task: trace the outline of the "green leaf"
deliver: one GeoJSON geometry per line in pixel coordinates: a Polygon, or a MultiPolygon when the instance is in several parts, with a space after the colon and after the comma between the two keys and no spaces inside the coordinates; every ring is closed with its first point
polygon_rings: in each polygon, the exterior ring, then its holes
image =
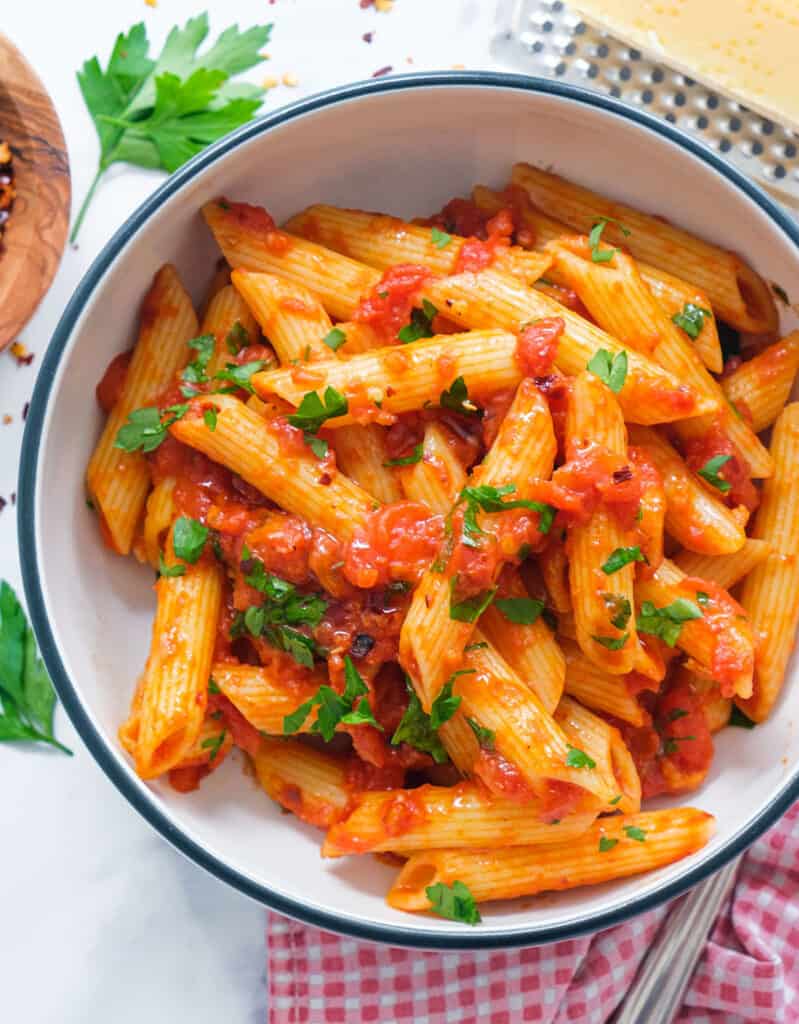
{"type": "Polygon", "coordinates": [[[442,392],[439,399],[440,407],[453,411],[462,415],[483,417],[485,411],[473,403],[469,398],[467,387],[463,376],[459,376],[453,382],[449,389],[442,392]]]}
{"type": "Polygon", "coordinates": [[[611,805],[615,805],[619,803],[622,797],[622,794],[618,794],[615,798],[609,801],[610,806],[611,805]]]}
{"type": "Polygon", "coordinates": [[[212,407],[208,407],[203,410],[203,418],[207,427],[211,432],[215,431],[217,423],[217,413],[216,409],[212,407]]]}
{"type": "Polygon", "coordinates": [[[43,663],[39,657],[35,638],[32,630],[28,627],[25,632],[24,673],[23,687],[24,697],[23,704],[28,718],[47,736],[53,736],[53,719],[56,697],[52,684],[43,663]]]}
{"type": "Polygon", "coordinates": [[[26,634],[27,623],[24,611],[13,590],[7,582],[3,581],[0,584],[0,689],[22,707],[25,703],[24,692],[24,677],[26,634]]]}
{"type": "Polygon", "coordinates": [[[403,741],[416,749],[431,755],[436,763],[445,763],[448,759],[447,753],[430,722],[430,717],[425,713],[412,685],[406,675],[406,685],[408,689],[409,699],[408,705],[390,742],[396,746],[403,741]]]}
{"type": "Polygon", "coordinates": [[[644,842],[646,839],[646,834],[644,830],[638,827],[632,826],[624,826],[624,831],[629,838],[639,842],[644,842]]]}
{"type": "Polygon", "coordinates": [[[315,702],[315,698],[311,698],[298,706],[295,711],[284,717],[283,724],[283,733],[286,735],[294,734],[300,730],[306,721],[314,706],[315,702]]]}
{"type": "Polygon", "coordinates": [[[251,394],[255,394],[251,382],[251,377],[256,373],[261,371],[267,364],[267,360],[254,360],[240,365],[229,362],[225,368],[214,375],[214,380],[227,381],[251,394]]]}
{"type": "Polygon", "coordinates": [[[215,680],[210,676],[207,689],[209,694],[221,694],[221,690],[215,680]]]}
{"type": "Polygon", "coordinates": [[[201,742],[201,749],[209,749],[209,764],[213,763],[219,752],[226,738],[226,730],[222,730],[219,734],[208,738],[201,742]]]}
{"type": "Polygon", "coordinates": [[[569,745],[566,761],[566,766],[574,768],[592,770],[596,768],[596,762],[586,753],[580,749],[573,746],[569,745]]]}
{"type": "Polygon", "coordinates": [[[173,529],[173,545],[176,556],[186,562],[192,564],[196,563],[202,553],[209,534],[209,529],[198,521],[181,515],[175,522],[173,529]]]}
{"type": "Polygon", "coordinates": [[[732,455],[719,455],[710,459],[697,471],[698,475],[723,494],[728,494],[732,486],[730,482],[719,476],[718,470],[726,464],[731,459],[732,455]]]}
{"type": "Polygon", "coordinates": [[[113,446],[128,452],[140,450],[145,454],[154,450],[166,439],[168,428],[188,411],[188,403],[168,407],[166,410],[160,410],[156,407],[149,407],[133,410],[128,417],[128,421],[118,432],[113,446]]]}
{"type": "Polygon", "coordinates": [[[686,333],[692,340],[696,340],[699,336],[704,325],[705,317],[712,317],[711,311],[698,306],[690,302],[686,302],[682,310],[676,313],[672,317],[672,321],[686,333]]]}
{"type": "Polygon", "coordinates": [[[359,704],[341,718],[341,723],[353,725],[368,724],[376,728],[380,731],[384,731],[382,726],[376,720],[373,714],[367,697],[362,697],[359,704]]]}
{"type": "Polygon", "coordinates": [[[703,606],[707,605],[710,601],[710,595],[703,591],[696,591],[696,599],[698,604],[703,606]]]}
{"type": "Polygon", "coordinates": [[[589,244],[591,251],[591,260],[596,263],[601,263],[610,261],[618,250],[612,248],[604,249],[599,248],[603,231],[609,222],[617,224],[625,236],[629,236],[631,233],[621,222],[611,217],[601,218],[592,226],[589,236],[589,244]]]}
{"type": "Polygon", "coordinates": [[[686,710],[681,708],[674,708],[669,712],[668,716],[668,720],[672,722],[680,719],[681,718],[685,717],[690,713],[686,710]]]}
{"type": "Polygon", "coordinates": [[[249,346],[250,342],[249,334],[240,321],[237,320],[228,333],[225,340],[225,344],[228,352],[235,356],[241,349],[249,346]]]}
{"type": "Polygon", "coordinates": [[[685,598],[679,598],[667,606],[659,609],[650,602],[644,601],[641,606],[641,610],[636,623],[639,632],[647,633],[658,637],[670,647],[674,646],[679,638],[683,623],[702,617],[702,611],[695,603],[685,598]]]}
{"type": "Polygon", "coordinates": [[[415,445],[411,454],[407,456],[400,458],[386,460],[383,464],[386,467],[405,466],[415,464],[421,461],[423,457],[423,443],[415,445]]]}
{"type": "Polygon", "coordinates": [[[620,630],[625,629],[632,615],[632,607],[630,601],[622,595],[611,593],[602,593],[600,595],[609,611],[610,621],[613,626],[620,630]]]}
{"type": "Polygon", "coordinates": [[[207,334],[188,340],[188,346],[197,352],[196,358],[185,367],[181,374],[181,379],[191,384],[203,383],[208,380],[205,371],[210,360],[213,355],[215,346],[215,335],[207,334]]]}
{"type": "Polygon", "coordinates": [[[615,573],[628,564],[632,562],[646,562],[646,558],[642,553],[639,546],[616,548],[601,567],[603,572],[608,575],[615,573]]]}
{"type": "Polygon", "coordinates": [[[353,663],[348,654],[344,659],[345,677],[345,686],[343,698],[351,707],[357,697],[363,696],[368,694],[368,688],[353,663]]]}
{"type": "Polygon", "coordinates": [[[425,891],[430,904],[431,912],[443,918],[472,925],[478,924],[481,920],[481,916],[473,897],[467,886],[456,879],[451,886],[444,883],[439,882],[427,887],[425,891]]]}
{"type": "Polygon", "coordinates": [[[599,349],[588,363],[586,368],[601,380],[617,395],[622,389],[626,379],[628,367],[628,357],[626,351],[622,350],[613,357],[607,349],[599,349]]]}
{"type": "Polygon", "coordinates": [[[492,588],[459,602],[453,602],[452,596],[450,602],[450,619],[463,622],[474,623],[491,602],[496,592],[496,588],[492,588]]]}
{"type": "Polygon", "coordinates": [[[500,598],[494,601],[494,605],[510,622],[528,625],[534,623],[544,609],[544,601],[527,597],[500,598]]]}
{"type": "Polygon", "coordinates": [[[737,705],[733,704],[729,720],[727,725],[747,729],[753,729],[757,724],[744,713],[737,705]]]}
{"type": "Polygon", "coordinates": [[[457,504],[465,501],[467,505],[464,515],[463,528],[463,543],[471,547],[479,547],[478,535],[484,533],[477,521],[478,510],[488,513],[502,512],[520,508],[531,509],[539,514],[539,532],[545,535],[549,533],[557,511],[552,506],[536,501],[524,499],[504,500],[505,496],[515,492],[515,485],[510,484],[499,487],[488,485],[481,485],[463,488],[457,500],[457,504]]]}
{"type": "Polygon", "coordinates": [[[323,339],[323,343],[328,347],[335,352],[343,345],[345,344],[347,339],[344,331],[337,327],[334,327],[323,339]]]}
{"type": "Polygon", "coordinates": [[[477,721],[467,716],[466,720],[476,737],[481,748],[493,751],[495,746],[495,732],[490,729],[482,727],[477,721]]]}
{"type": "Polygon", "coordinates": [[[442,687],[431,706],[430,721],[431,727],[436,730],[453,716],[459,707],[462,700],[461,696],[453,696],[453,686],[458,677],[468,674],[474,674],[475,669],[462,669],[453,673],[442,687]]]}
{"type": "Polygon", "coordinates": [[[260,637],[263,632],[266,621],[265,607],[253,605],[247,608],[244,613],[244,626],[254,638],[260,637]]]}
{"type": "Polygon", "coordinates": [[[619,637],[602,636],[598,635],[592,635],[593,640],[605,648],[610,651],[617,651],[622,649],[626,644],[629,637],[629,633],[625,633],[619,637]]]}
{"type": "Polygon", "coordinates": [[[330,385],[326,390],[323,399],[315,392],[310,392],[305,394],[295,412],[287,417],[290,424],[308,433],[316,433],[327,420],[345,415],[348,411],[348,399],[330,385]]]}
{"type": "Polygon", "coordinates": [[[425,299],[422,308],[413,308],[410,323],[403,327],[398,333],[397,337],[404,344],[412,343],[423,338],[434,336],[432,322],[438,311],[434,305],[425,299]]]}
{"type": "Polygon", "coordinates": [[[165,562],[162,552],[159,552],[159,564],[158,575],[167,578],[179,577],[184,575],[186,571],[186,566],[180,563],[169,565],[165,562]]]}
{"type": "Polygon", "coordinates": [[[278,645],[287,653],[291,655],[297,663],[308,668],[313,668],[316,645],[312,638],[287,625],[281,625],[274,628],[279,642],[278,645]]]}
{"type": "Polygon", "coordinates": [[[431,240],[433,245],[438,249],[442,249],[448,246],[452,240],[452,236],[449,234],[436,227],[432,227],[431,232],[431,240]]]}
{"type": "Polygon", "coordinates": [[[617,838],[613,838],[602,836],[599,840],[599,852],[607,852],[614,848],[618,844],[619,840],[617,838]]]}

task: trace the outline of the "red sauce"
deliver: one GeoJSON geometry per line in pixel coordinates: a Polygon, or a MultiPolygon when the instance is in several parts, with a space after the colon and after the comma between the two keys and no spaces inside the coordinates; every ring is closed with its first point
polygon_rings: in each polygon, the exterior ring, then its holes
{"type": "Polygon", "coordinates": [[[265,570],[295,584],[303,584],[310,580],[309,563],[314,540],[312,528],[302,519],[296,516],[277,511],[269,511],[258,525],[247,532],[243,539],[253,556],[263,562],[265,570]]]}
{"type": "Polygon", "coordinates": [[[565,329],[565,323],[561,317],[550,317],[536,321],[524,329],[519,336],[516,349],[516,357],[524,376],[541,377],[549,374],[556,356],[559,339],[565,329]]]}
{"type": "Polygon", "coordinates": [[[507,389],[490,393],[481,399],[481,405],[484,411],[484,415],[481,422],[483,443],[486,449],[490,448],[497,436],[500,427],[515,397],[515,390],[507,389]]]}
{"type": "Polygon", "coordinates": [[[208,693],[208,713],[220,711],[231,736],[233,743],[252,756],[256,755],[261,743],[261,736],[258,732],[224,694],[208,693]]]}
{"type": "Polygon", "coordinates": [[[488,219],[488,214],[477,206],[471,199],[456,197],[449,201],[438,214],[428,220],[429,225],[441,227],[447,231],[464,237],[473,236],[485,238],[485,226],[488,219]]]}
{"type": "Polygon", "coordinates": [[[353,321],[368,324],[385,337],[387,341],[394,340],[400,329],[410,321],[411,313],[421,288],[433,276],[427,267],[411,264],[400,264],[388,268],[367,297],[362,300],[352,317],[353,321]]]}
{"type": "Polygon", "coordinates": [[[263,207],[253,205],[240,202],[233,202],[224,198],[217,199],[220,208],[225,212],[226,218],[233,222],[241,229],[250,234],[260,236],[266,247],[276,254],[281,254],[286,252],[292,244],[290,236],[278,229],[273,219],[263,207]]]}
{"type": "Polygon", "coordinates": [[[565,456],[566,440],[566,421],[572,389],[572,379],[558,374],[551,374],[534,378],[536,385],[547,400],[560,453],[565,456]]]}
{"type": "Polygon", "coordinates": [[[472,767],[472,772],[486,787],[489,791],[497,796],[519,803],[528,803],[535,799],[535,794],[517,767],[496,751],[482,749],[472,767]]]}
{"type": "Polygon", "coordinates": [[[711,676],[718,683],[722,697],[733,697],[740,678],[750,675],[753,669],[753,659],[749,645],[741,642],[742,627],[748,631],[749,620],[745,611],[729,593],[714,582],[698,578],[687,577],[680,582],[680,587],[690,599],[694,599],[697,592],[705,592],[710,599],[702,607],[703,619],[693,620],[690,625],[695,629],[707,629],[712,635],[712,649],[710,663],[711,676]]]}
{"type": "Polygon", "coordinates": [[[462,245],[453,269],[453,273],[470,272],[479,272],[493,263],[499,251],[508,247],[514,230],[513,220],[510,210],[503,209],[485,223],[485,240],[475,237],[468,237],[462,245]]]}
{"type": "Polygon", "coordinates": [[[443,517],[431,514],[426,506],[412,502],[402,501],[385,505],[371,514],[366,525],[357,529],[346,547],[343,570],[345,577],[358,587],[371,588],[399,580],[414,582],[420,577],[435,556],[443,534],[443,517]]]}
{"type": "Polygon", "coordinates": [[[109,414],[119,399],[125,384],[127,373],[132,357],[132,350],[128,350],[119,353],[112,359],[96,388],[96,395],[98,402],[105,413],[109,414]]]}
{"type": "Polygon", "coordinates": [[[198,789],[203,778],[207,776],[216,766],[216,761],[221,760],[218,754],[213,766],[206,765],[192,765],[170,769],[168,776],[170,786],[178,792],[185,794],[198,789]]]}
{"type": "Polygon", "coordinates": [[[373,790],[400,789],[404,786],[406,769],[399,758],[391,759],[388,764],[379,767],[365,762],[354,755],[348,762],[346,772],[347,787],[357,792],[373,790]]]}
{"type": "Polygon", "coordinates": [[[423,804],[418,795],[412,792],[398,792],[387,804],[382,815],[382,821],[384,828],[384,832],[387,837],[397,837],[405,834],[413,828],[423,823],[426,817],[426,812],[423,804]]]}
{"type": "Polygon", "coordinates": [[[542,819],[548,821],[557,821],[576,811],[581,807],[586,796],[586,792],[583,788],[572,783],[548,778],[543,784],[541,795],[542,803],[542,819]]]}
{"type": "Polygon", "coordinates": [[[714,421],[712,425],[699,437],[688,440],[683,443],[683,455],[688,466],[695,472],[702,468],[711,459],[718,456],[729,456],[728,461],[717,471],[719,477],[732,485],[726,495],[714,488],[714,495],[731,506],[743,505],[751,511],[758,507],[759,501],[759,493],[752,481],[748,465],[725,433],[724,424],[734,413],[724,410],[714,421]]]}
{"type": "Polygon", "coordinates": [[[635,530],[641,550],[648,562],[637,566],[638,578],[648,578],[652,576],[663,560],[663,529],[665,518],[666,504],[665,491],[661,475],[645,450],[634,446],[629,446],[627,455],[641,483],[641,499],[635,522],[635,530]]]}

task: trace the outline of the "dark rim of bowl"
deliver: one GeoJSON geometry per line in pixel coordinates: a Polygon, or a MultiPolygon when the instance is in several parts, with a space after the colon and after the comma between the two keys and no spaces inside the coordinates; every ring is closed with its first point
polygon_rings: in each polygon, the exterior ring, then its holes
{"type": "Polygon", "coordinates": [[[127,219],[95,259],[67,305],[44,356],[30,404],[23,441],[18,489],[18,532],[22,575],[29,612],[45,663],[65,709],[95,760],[124,796],[162,836],[187,857],[233,887],[274,910],[314,926],[368,940],[425,949],[478,949],[535,945],[572,938],[610,927],[678,896],[743,852],[799,797],[799,776],[774,797],[739,834],[699,865],[652,893],[628,899],[609,911],[551,926],[528,926],[497,933],[481,934],[479,928],[433,933],[416,928],[370,923],[322,910],[279,893],[229,866],[194,841],[158,806],[156,799],[132,779],[117,753],[92,722],[64,668],[48,618],[39,573],[40,554],[36,546],[35,499],[40,441],[49,395],[62,353],[82,310],[118,253],[169,197],[198,174],[244,142],[290,120],[331,105],[381,93],[445,86],[512,89],[551,95],[603,110],[645,127],[703,161],[743,192],[799,247],[799,228],[764,192],[707,147],[651,115],[612,98],[560,82],[512,73],[465,71],[424,73],[360,82],[316,94],[242,127],[201,153],[172,175],[127,219]]]}

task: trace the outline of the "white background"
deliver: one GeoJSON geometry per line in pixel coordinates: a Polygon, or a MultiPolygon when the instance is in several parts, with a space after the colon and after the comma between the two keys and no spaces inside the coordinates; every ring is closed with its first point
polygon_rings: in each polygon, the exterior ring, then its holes
{"type": "MultiPolygon", "coordinates": [[[[0,954],[1,1018],[15,1024],[130,1024],[191,1021],[195,1024],[245,1024],[266,1019],[264,911],[179,856],[133,811],[97,768],[62,712],[58,711],[57,735],[76,752],[73,758],[6,744],[0,747],[0,954]]],[[[494,0],[397,0],[390,15],[360,9],[358,0],[208,0],[213,35],[235,20],[244,26],[273,21],[270,60],[249,75],[256,81],[290,72],[300,81],[296,88],[278,87],[267,96],[266,111],[327,87],[366,77],[387,64],[399,72],[436,68],[500,66],[495,37],[499,3],[494,0]],[[371,45],[361,38],[374,30],[371,45]]],[[[80,62],[97,53],[104,64],[117,32],[143,19],[156,50],[171,26],[203,11],[202,0],[160,0],[154,10],[141,0],[2,0],[2,28],[38,71],[57,106],[69,147],[75,209],[94,173],[97,151],[94,131],[74,78],[80,62]]],[[[163,176],[120,166],[108,173],[84,224],[78,248],[68,248],[51,291],[20,339],[36,354],[32,367],[18,367],[10,354],[0,355],[0,416],[11,414],[13,423],[0,426],[0,495],[10,502],[0,514],[0,575],[20,591],[15,515],[9,499],[15,490],[22,433],[21,415],[50,336],[71,293],[103,243],[163,176]]],[[[265,170],[264,199],[268,203],[268,178],[278,168],[265,170]]]]}

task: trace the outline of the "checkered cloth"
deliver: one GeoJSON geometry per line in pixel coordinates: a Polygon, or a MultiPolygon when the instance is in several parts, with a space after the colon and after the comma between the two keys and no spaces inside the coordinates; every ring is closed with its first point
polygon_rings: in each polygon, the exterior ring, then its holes
{"type": "MultiPolygon", "coordinates": [[[[660,908],[590,937],[520,950],[453,953],[420,952],[353,940],[315,929],[270,913],[267,924],[269,1001],[269,1024],[385,1024],[516,1024],[520,1022],[602,1024],[619,1004],[669,907],[660,908]]],[[[699,962],[678,1021],[696,1024],[799,1024],[799,803],[751,848],[743,861],[731,902],[721,914],[699,962]]]]}

